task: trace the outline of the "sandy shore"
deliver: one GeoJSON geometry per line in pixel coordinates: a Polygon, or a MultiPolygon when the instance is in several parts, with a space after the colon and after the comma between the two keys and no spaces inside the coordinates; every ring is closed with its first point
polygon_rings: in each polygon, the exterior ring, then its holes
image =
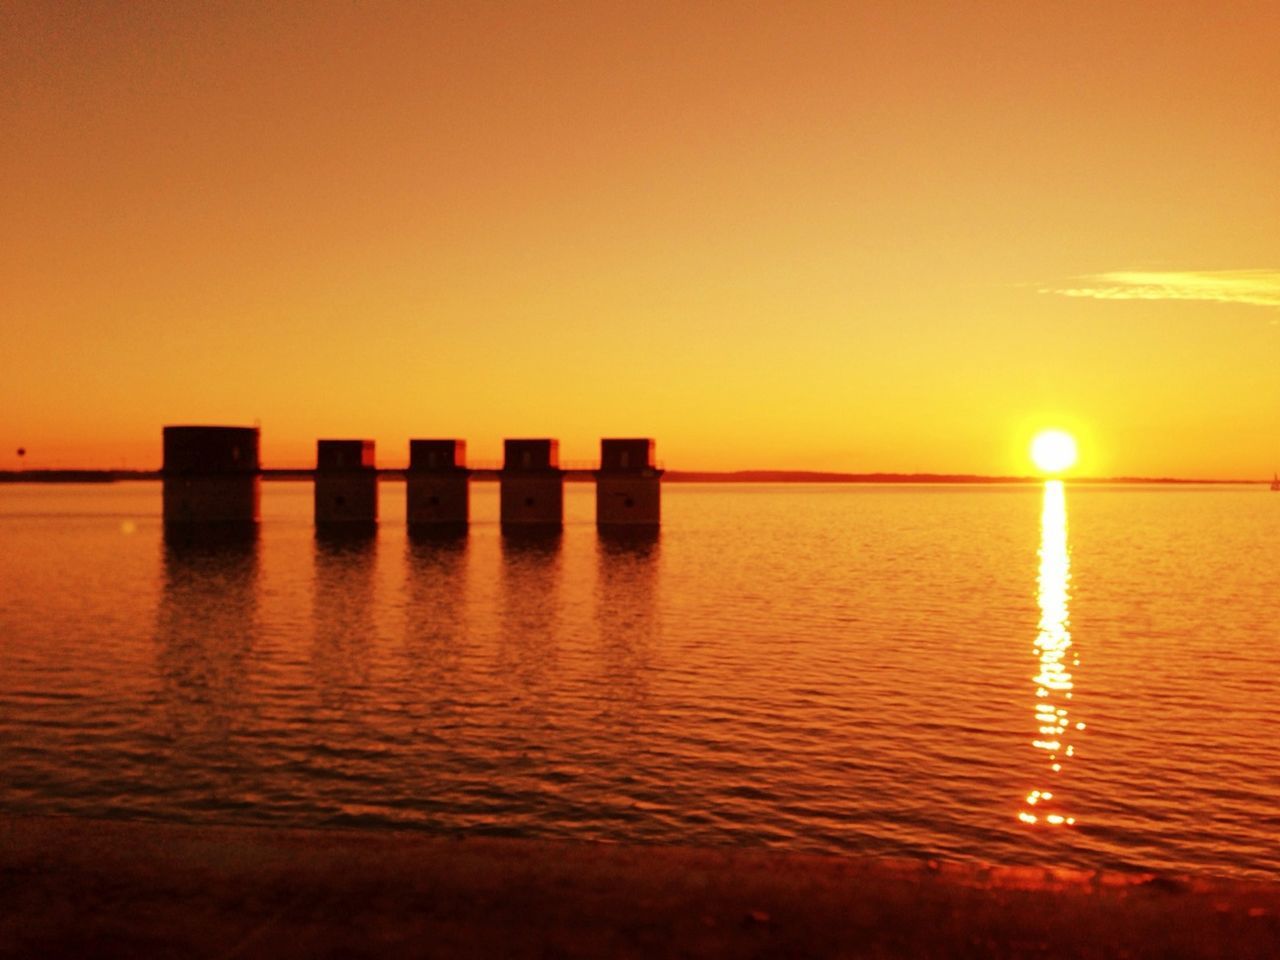
{"type": "Polygon", "coordinates": [[[756,850],[710,850],[492,839],[449,840],[402,832],[282,830],[43,818],[0,818],[0,957],[488,957],[515,958],[640,957],[833,957],[1280,958],[1280,884],[812,856],[756,850]]]}

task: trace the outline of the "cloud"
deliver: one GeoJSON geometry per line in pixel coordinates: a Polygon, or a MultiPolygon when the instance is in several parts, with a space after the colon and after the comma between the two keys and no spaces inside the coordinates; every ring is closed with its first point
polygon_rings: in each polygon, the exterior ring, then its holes
{"type": "Polygon", "coordinates": [[[1080,286],[1043,289],[1039,292],[1074,297],[1113,300],[1179,300],[1242,304],[1280,308],[1280,270],[1224,270],[1220,271],[1114,272],[1079,277],[1080,286]]]}

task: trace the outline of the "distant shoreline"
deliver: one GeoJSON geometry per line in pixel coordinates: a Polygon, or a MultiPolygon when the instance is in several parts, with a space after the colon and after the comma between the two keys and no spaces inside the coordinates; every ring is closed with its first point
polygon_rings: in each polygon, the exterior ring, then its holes
{"type": "MultiPolygon", "coordinates": [[[[665,483],[807,484],[1005,485],[1039,484],[1044,478],[1032,476],[995,476],[960,474],[911,473],[857,473],[771,470],[695,471],[667,470],[662,477],[665,483]]],[[[31,469],[0,471],[0,483],[111,483],[123,481],[153,481],[161,479],[161,471],[60,469],[56,470],[31,469]]],[[[1065,478],[1069,484],[1182,485],[1267,485],[1269,480],[1215,479],[1197,479],[1162,477],[1088,477],[1065,478]]],[[[262,479],[274,481],[311,481],[315,475],[312,469],[262,469],[262,479]]],[[[594,472],[586,468],[566,470],[566,481],[577,482],[591,480],[594,472]]],[[[382,468],[377,471],[381,480],[403,480],[407,471],[402,468],[382,468]]],[[[488,468],[472,470],[472,478],[479,481],[498,480],[500,470],[488,468]]]]}

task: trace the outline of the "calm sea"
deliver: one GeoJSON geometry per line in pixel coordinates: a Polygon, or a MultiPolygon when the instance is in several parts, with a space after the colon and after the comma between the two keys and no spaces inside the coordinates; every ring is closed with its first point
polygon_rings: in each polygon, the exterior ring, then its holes
{"type": "Polygon", "coordinates": [[[116,486],[0,486],[0,811],[248,824],[331,825],[700,845],[767,845],[793,849],[1280,877],[1280,496],[1258,488],[933,487],[667,485],[661,537],[641,543],[601,540],[592,524],[593,486],[569,484],[564,535],[552,541],[504,541],[497,526],[497,484],[474,484],[472,532],[457,543],[416,543],[405,536],[403,484],[382,484],[383,523],[375,539],[353,545],[316,541],[308,483],[264,484],[261,535],[251,547],[173,551],[161,539],[159,484],[116,486]]]}

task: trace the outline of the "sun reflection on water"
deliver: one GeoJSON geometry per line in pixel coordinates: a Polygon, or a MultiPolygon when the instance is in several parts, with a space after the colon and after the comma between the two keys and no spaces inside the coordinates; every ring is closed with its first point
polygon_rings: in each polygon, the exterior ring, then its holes
{"type": "Polygon", "coordinates": [[[1035,643],[1040,671],[1033,678],[1036,699],[1034,708],[1037,733],[1031,744],[1047,760],[1049,771],[1043,788],[1031,790],[1018,817],[1027,824],[1073,825],[1076,817],[1067,815],[1051,784],[1055,784],[1066,760],[1074,755],[1071,733],[1084,729],[1084,724],[1070,720],[1074,668],[1080,664],[1074,652],[1069,627],[1069,593],[1070,573],[1065,498],[1062,480],[1045,481],[1041,519],[1041,543],[1039,552],[1038,601],[1040,609],[1039,632],[1035,643]]]}

